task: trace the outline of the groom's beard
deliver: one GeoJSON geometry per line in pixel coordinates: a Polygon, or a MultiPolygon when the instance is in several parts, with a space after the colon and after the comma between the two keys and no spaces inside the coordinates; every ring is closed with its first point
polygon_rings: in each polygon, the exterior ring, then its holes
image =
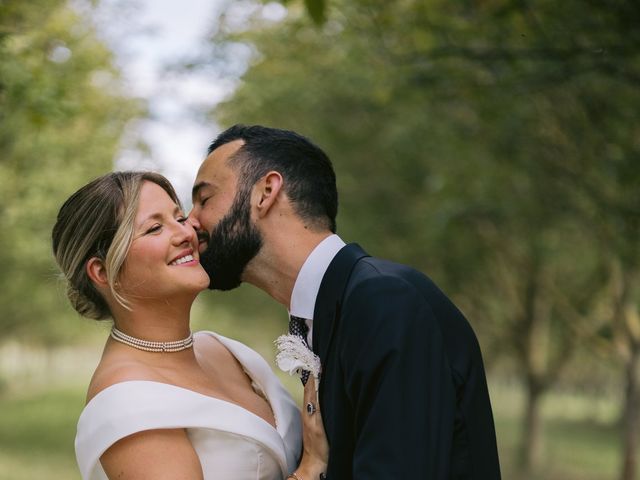
{"type": "Polygon", "coordinates": [[[200,262],[210,278],[209,289],[226,291],[238,287],[241,283],[241,277],[248,263],[255,257],[262,247],[262,236],[250,219],[249,193],[239,191],[229,211],[212,230],[207,248],[200,256],[200,262]]]}

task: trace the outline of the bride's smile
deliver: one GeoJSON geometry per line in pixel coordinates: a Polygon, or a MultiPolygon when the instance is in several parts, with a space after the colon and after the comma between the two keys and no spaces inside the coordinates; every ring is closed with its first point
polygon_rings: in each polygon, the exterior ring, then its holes
{"type": "MultiPolygon", "coordinates": [[[[211,332],[191,331],[191,309],[196,296],[209,285],[209,278],[201,264],[196,231],[184,215],[174,188],[166,178],[154,172],[124,172],[107,173],[80,188],[62,204],[52,234],[53,255],[68,282],[67,294],[74,309],[88,318],[114,320],[87,392],[87,403],[79,419],[75,447],[82,479],[174,479],[281,480],[302,465],[304,473],[325,469],[327,453],[310,454],[306,444],[304,465],[300,459],[302,448],[301,414],[294,401],[260,354],[239,342],[211,332]]],[[[319,414],[304,424],[323,434],[319,414]]],[[[311,386],[306,391],[315,396],[315,387],[311,386]]]]}
{"type": "Polygon", "coordinates": [[[199,262],[198,241],[195,231],[186,221],[186,216],[163,189],[155,183],[146,181],[141,185],[138,207],[134,222],[133,239],[120,276],[119,281],[125,295],[135,300],[143,298],[173,298],[177,295],[184,294],[195,295],[207,287],[209,280],[199,262]]]}

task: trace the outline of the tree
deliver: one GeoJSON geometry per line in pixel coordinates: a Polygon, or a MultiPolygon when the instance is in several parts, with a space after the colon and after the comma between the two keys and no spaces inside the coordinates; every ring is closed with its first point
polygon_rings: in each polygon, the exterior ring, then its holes
{"type": "Polygon", "coordinates": [[[119,73],[114,66],[113,55],[96,34],[89,20],[63,0],[39,0],[35,2],[3,1],[0,17],[0,145],[3,153],[0,163],[0,177],[3,187],[3,200],[0,204],[0,213],[4,222],[3,234],[0,238],[0,261],[3,267],[0,277],[0,300],[3,306],[0,327],[2,338],[19,335],[26,339],[53,342],[65,339],[73,330],[68,306],[59,284],[50,246],[51,231],[58,209],[66,197],[88,180],[110,170],[124,129],[129,120],[144,113],[143,105],[123,94],[119,73]]]}
{"type": "MultiPolygon", "coordinates": [[[[222,23],[211,44],[214,58],[225,58],[226,49],[241,42],[252,46],[255,55],[232,98],[212,113],[222,123],[263,123],[302,131],[328,150],[335,163],[342,199],[339,223],[344,238],[365,238],[371,252],[411,263],[431,273],[469,309],[468,313],[484,344],[515,347],[505,352],[517,359],[529,394],[522,456],[525,472],[534,468],[539,449],[538,404],[577,344],[593,332],[591,326],[614,276],[605,268],[609,251],[624,271],[614,314],[628,357],[627,409],[632,426],[637,388],[634,353],[638,295],[635,281],[638,201],[631,185],[638,185],[638,132],[632,117],[640,105],[636,84],[640,74],[639,7],[631,2],[588,1],[588,11],[581,2],[524,1],[450,2],[388,2],[362,0],[333,2],[323,25],[312,25],[293,4],[288,18],[275,24],[262,17],[258,8],[240,29],[222,23]]],[[[628,433],[623,479],[633,478],[634,433],[628,433]]]]}

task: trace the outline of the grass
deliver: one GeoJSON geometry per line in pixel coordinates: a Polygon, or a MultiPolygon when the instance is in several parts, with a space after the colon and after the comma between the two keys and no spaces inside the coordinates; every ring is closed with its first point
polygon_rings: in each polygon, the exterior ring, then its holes
{"type": "MultiPolygon", "coordinates": [[[[73,443],[77,419],[83,406],[84,392],[82,388],[59,389],[27,393],[13,393],[0,399],[0,480],[22,480],[38,478],[74,480],[80,478],[75,462],[73,443]]],[[[589,400],[584,397],[563,395],[554,392],[545,401],[543,410],[545,419],[545,459],[536,480],[614,480],[617,476],[619,457],[619,436],[612,414],[598,417],[589,413],[602,411],[602,399],[592,401],[593,409],[589,409],[589,400]]],[[[516,445],[520,437],[521,392],[514,386],[493,386],[491,388],[504,480],[519,480],[515,460],[517,453],[516,445]]]]}
{"type": "MultiPolygon", "coordinates": [[[[616,426],[617,406],[613,400],[552,392],[544,399],[542,407],[544,440],[543,451],[544,458],[537,474],[530,478],[542,480],[617,480],[620,460],[620,433],[616,426]]],[[[520,480],[526,478],[518,473],[518,446],[522,433],[522,425],[520,421],[524,400],[521,390],[514,386],[503,387],[493,385],[491,389],[503,478],[511,480],[520,480]]]]}
{"type": "MultiPolygon", "coordinates": [[[[544,459],[539,471],[533,478],[544,480],[613,480],[617,478],[618,464],[620,456],[618,434],[613,426],[573,420],[567,421],[547,419],[545,423],[545,436],[544,459]]],[[[503,478],[515,480],[526,477],[519,475],[517,465],[518,452],[516,447],[520,438],[520,424],[517,419],[496,417],[496,425],[503,478]]]]}
{"type": "Polygon", "coordinates": [[[7,398],[0,399],[0,480],[30,480],[38,478],[52,480],[71,480],[80,478],[75,462],[74,446],[75,426],[84,403],[84,393],[80,390],[65,389],[25,395],[13,395],[7,398]]]}

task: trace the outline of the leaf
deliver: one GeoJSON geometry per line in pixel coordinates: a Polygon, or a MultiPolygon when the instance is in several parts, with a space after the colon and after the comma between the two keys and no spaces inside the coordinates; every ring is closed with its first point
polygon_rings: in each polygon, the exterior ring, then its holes
{"type": "Polygon", "coordinates": [[[305,4],[308,12],[313,21],[318,25],[324,24],[325,20],[325,16],[326,4],[325,0],[305,0],[305,4]]]}

